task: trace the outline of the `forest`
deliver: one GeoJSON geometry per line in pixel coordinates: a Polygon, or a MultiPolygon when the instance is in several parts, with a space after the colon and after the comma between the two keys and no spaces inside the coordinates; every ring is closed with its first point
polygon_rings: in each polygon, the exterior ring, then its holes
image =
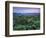
{"type": "Polygon", "coordinates": [[[39,30],[40,28],[40,16],[13,16],[13,28],[14,32],[16,30],[39,30]]]}

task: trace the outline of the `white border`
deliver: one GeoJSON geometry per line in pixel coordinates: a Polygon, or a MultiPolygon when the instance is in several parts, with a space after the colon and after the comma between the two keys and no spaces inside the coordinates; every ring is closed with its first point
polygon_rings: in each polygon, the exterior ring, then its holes
{"type": "Polygon", "coordinates": [[[38,5],[26,4],[20,4],[14,3],[10,3],[10,4],[9,8],[10,6],[9,10],[10,8],[9,13],[10,16],[9,21],[10,21],[9,28],[10,29],[9,32],[10,35],[14,35],[25,34],[34,34],[39,33],[43,33],[43,5],[38,5]],[[22,31],[13,31],[13,7],[23,7],[34,8],[40,8],[40,23],[41,27],[40,25],[40,30],[34,30],[22,31]]]}

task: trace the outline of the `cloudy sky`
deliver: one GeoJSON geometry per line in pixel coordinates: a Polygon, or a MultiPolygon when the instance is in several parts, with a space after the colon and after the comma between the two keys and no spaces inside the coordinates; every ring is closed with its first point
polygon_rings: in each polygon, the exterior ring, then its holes
{"type": "Polygon", "coordinates": [[[17,7],[13,7],[13,13],[40,13],[40,8],[27,8],[17,7]]]}

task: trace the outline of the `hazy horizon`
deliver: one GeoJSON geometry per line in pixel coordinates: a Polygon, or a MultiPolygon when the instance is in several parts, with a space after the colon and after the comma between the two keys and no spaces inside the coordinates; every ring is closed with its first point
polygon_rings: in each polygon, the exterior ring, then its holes
{"type": "Polygon", "coordinates": [[[40,16],[40,13],[13,13],[13,16],[40,16]]]}

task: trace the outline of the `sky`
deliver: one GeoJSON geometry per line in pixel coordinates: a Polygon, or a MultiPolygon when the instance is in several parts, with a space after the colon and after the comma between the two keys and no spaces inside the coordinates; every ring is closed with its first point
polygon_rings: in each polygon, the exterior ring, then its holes
{"type": "Polygon", "coordinates": [[[18,7],[13,7],[13,13],[40,13],[40,8],[30,8],[18,7]]]}

